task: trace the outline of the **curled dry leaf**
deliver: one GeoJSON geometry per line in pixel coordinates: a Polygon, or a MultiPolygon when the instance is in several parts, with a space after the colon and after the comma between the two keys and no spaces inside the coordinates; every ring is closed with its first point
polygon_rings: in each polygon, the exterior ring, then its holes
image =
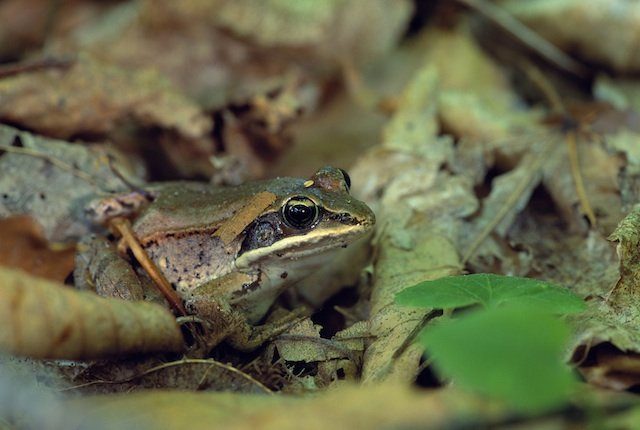
{"type": "Polygon", "coordinates": [[[19,268],[33,275],[60,282],[64,281],[74,268],[75,247],[64,247],[58,250],[52,248],[45,238],[41,227],[30,216],[17,216],[0,220],[0,266],[19,268]]]}
{"type": "Polygon", "coordinates": [[[175,90],[170,83],[152,70],[125,71],[85,55],[79,55],[71,67],[63,70],[56,69],[25,73],[0,79],[0,119],[13,124],[17,124],[52,137],[65,138],[81,135],[109,135],[132,118],[142,127],[156,127],[175,131],[179,135],[191,139],[203,138],[212,128],[212,121],[200,111],[198,107],[175,90]]]}
{"type": "Polygon", "coordinates": [[[77,291],[59,284],[30,276],[23,272],[0,267],[0,326],[4,327],[0,333],[0,350],[13,354],[39,358],[83,359],[100,358],[109,355],[155,352],[177,352],[183,349],[182,334],[172,314],[159,305],[145,302],[132,302],[114,299],[105,299],[91,293],[77,291]]]}

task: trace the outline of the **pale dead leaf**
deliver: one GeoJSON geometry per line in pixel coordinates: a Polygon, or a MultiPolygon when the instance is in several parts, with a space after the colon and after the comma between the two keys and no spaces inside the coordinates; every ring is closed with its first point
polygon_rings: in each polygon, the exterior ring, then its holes
{"type": "Polygon", "coordinates": [[[426,59],[437,71],[441,86],[437,94],[439,119],[443,128],[457,137],[491,142],[504,140],[521,134],[526,130],[534,132],[541,113],[527,108],[511,87],[502,69],[479,46],[474,40],[466,26],[461,25],[454,30],[430,29],[423,36],[428,43],[426,47],[426,59]]]}
{"type": "Polygon", "coordinates": [[[132,302],[114,299],[106,299],[91,293],[78,291],[62,285],[31,276],[23,272],[0,267],[0,316],[3,329],[0,333],[0,349],[9,353],[37,358],[55,358],[74,359],[101,358],[107,355],[155,352],[178,352],[184,348],[182,335],[173,315],[161,306],[146,302],[132,302]]]}
{"type": "Polygon", "coordinates": [[[427,310],[403,308],[394,304],[395,293],[424,279],[432,279],[457,272],[460,267],[459,255],[455,248],[461,217],[468,215],[476,209],[476,200],[470,192],[471,182],[459,177],[453,177],[439,169],[453,154],[451,141],[437,138],[434,124],[436,93],[438,86],[438,76],[429,63],[418,71],[401,95],[397,110],[384,133],[384,143],[364,156],[351,172],[361,180],[354,187],[354,194],[360,196],[376,211],[378,229],[374,282],[371,298],[370,333],[374,339],[365,351],[363,374],[363,380],[367,382],[386,380],[409,382],[415,378],[422,350],[414,345],[396,357],[405,340],[421,322],[427,310]]]}
{"type": "Polygon", "coordinates": [[[216,427],[228,429],[245,429],[255,427],[258,422],[261,429],[325,429],[329,420],[333,429],[374,428],[438,428],[447,426],[451,421],[475,423],[482,427],[482,422],[494,422],[506,412],[498,405],[451,390],[421,392],[391,384],[375,385],[363,388],[351,384],[308,397],[249,395],[238,396],[231,393],[156,392],[138,393],[127,396],[97,396],[66,402],[68,407],[78,407],[84,411],[82,424],[108,423],[113,428],[121,428],[135,422],[137,428],[193,429],[209,429],[214,422],[216,427]]]}

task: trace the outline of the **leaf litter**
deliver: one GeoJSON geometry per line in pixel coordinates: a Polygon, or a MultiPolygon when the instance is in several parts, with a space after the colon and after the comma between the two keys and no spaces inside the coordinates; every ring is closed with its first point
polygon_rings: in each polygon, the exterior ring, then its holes
{"type": "MultiPolygon", "coordinates": [[[[521,276],[562,286],[584,298],[588,310],[569,317],[572,335],[564,356],[590,385],[587,391],[604,409],[618,400],[622,406],[605,411],[611,416],[634,409],[634,397],[601,395],[593,386],[625,391],[639,386],[636,271],[638,178],[636,78],[618,74],[633,71],[633,5],[620,2],[498,2],[492,7],[479,0],[460,1],[469,9],[440,4],[427,12],[405,1],[375,2],[363,9],[358,2],[200,2],[116,2],[98,7],[81,1],[48,12],[35,0],[33,12],[19,17],[36,23],[52,12],[48,33],[16,32],[14,25],[0,30],[0,61],[7,63],[0,85],[0,230],[9,228],[14,238],[1,241],[1,264],[57,280],[53,283],[2,267],[0,272],[8,305],[23,296],[27,315],[4,312],[4,326],[23,329],[2,335],[3,350],[33,358],[103,359],[76,363],[83,369],[60,377],[78,393],[107,393],[153,387],[253,392],[319,392],[318,396],[277,399],[240,395],[182,393],[182,400],[162,391],[121,397],[90,397],[64,403],[117,408],[119,417],[127,410],[142,423],[182,429],[189,422],[227,422],[243,429],[248,419],[280,428],[291,426],[291,407],[299,424],[312,416],[334,414],[337,428],[352,419],[355,398],[367,405],[372,425],[447,425],[462,420],[478,427],[509,421],[504,409],[431,373],[429,358],[414,341],[423,326],[437,325],[437,309],[400,307],[394,298],[413,285],[452,275],[491,273],[521,276]],[[144,186],[146,180],[196,178],[225,183],[292,172],[302,176],[325,160],[350,168],[354,194],[374,208],[378,221],[374,237],[344,251],[332,275],[323,270],[278,303],[269,318],[278,316],[282,307],[312,306],[316,312],[262,349],[245,356],[221,345],[211,357],[178,357],[187,346],[174,317],[159,305],[143,303],[141,297],[160,301],[146,290],[122,288],[121,279],[138,277],[122,257],[110,262],[110,284],[100,293],[121,298],[105,299],[61,285],[70,269],[69,258],[54,250],[87,245],[101,228],[88,222],[85,209],[94,199],[144,186]],[[62,348],[47,334],[70,322],[87,337],[76,342],[72,331],[62,348]],[[66,67],[49,67],[38,51],[41,45],[56,58],[73,58],[66,67]],[[407,390],[409,384],[431,378],[430,391],[407,390]],[[115,315],[122,324],[131,321],[126,330],[104,323],[115,315]],[[154,351],[139,360],[125,354],[154,351]],[[239,407],[237,414],[224,412],[224,404],[239,407]],[[595,32],[568,31],[589,26],[595,32]],[[500,38],[488,30],[502,28],[500,38]],[[368,384],[365,390],[347,381],[368,384]]],[[[587,420],[559,414],[547,418],[556,423],[584,424],[587,420]]],[[[103,269],[77,261],[77,279],[103,269]]],[[[0,16],[16,7],[13,1],[0,4],[0,16]]],[[[92,406],[76,416],[92,420],[92,406]]],[[[91,285],[76,281],[78,289],[93,290],[91,285]]],[[[456,360],[474,353],[456,351],[456,360]]]]}

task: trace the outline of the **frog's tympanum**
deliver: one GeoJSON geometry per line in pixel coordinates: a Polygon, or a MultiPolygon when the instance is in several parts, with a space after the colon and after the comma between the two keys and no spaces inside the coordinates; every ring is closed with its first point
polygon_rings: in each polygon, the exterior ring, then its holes
{"type": "MultiPolygon", "coordinates": [[[[212,346],[225,339],[237,348],[252,349],[286,327],[277,324],[252,327],[263,317],[283,289],[301,279],[329,261],[334,250],[347,245],[371,230],[375,222],[374,214],[366,205],[349,194],[350,178],[340,169],[325,167],[316,172],[310,179],[280,178],[232,187],[216,187],[206,184],[190,182],[166,183],[148,187],[153,202],[139,207],[133,222],[133,229],[139,242],[183,299],[187,310],[208,323],[211,332],[208,343],[212,346]]],[[[118,278],[112,275],[102,276],[98,268],[112,264],[89,261],[99,258],[113,262],[113,255],[103,251],[114,247],[101,242],[97,245],[95,244],[77,259],[76,282],[81,285],[90,285],[98,291],[121,291],[116,284],[106,289],[100,283],[115,284],[138,277],[132,270],[118,278]]],[[[125,197],[108,200],[114,202],[108,215],[88,210],[96,220],[119,215],[120,210],[127,212],[132,206],[125,197]]],[[[139,285],[127,291],[143,291],[139,285]]]]}

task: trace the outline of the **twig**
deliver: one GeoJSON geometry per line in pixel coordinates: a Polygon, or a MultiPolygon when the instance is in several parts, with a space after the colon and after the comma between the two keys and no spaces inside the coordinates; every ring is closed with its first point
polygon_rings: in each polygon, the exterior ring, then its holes
{"type": "Polygon", "coordinates": [[[585,189],[580,167],[576,142],[576,134],[575,130],[570,130],[565,134],[565,139],[567,146],[571,172],[575,186],[577,195],[583,211],[589,220],[592,227],[596,226],[597,219],[591,206],[585,189]]]}
{"type": "Polygon", "coordinates": [[[9,64],[0,66],[0,79],[23,73],[31,72],[35,72],[48,69],[68,69],[75,63],[75,59],[69,58],[43,58],[37,60],[26,62],[9,64]]]}
{"type": "Polygon", "coordinates": [[[178,296],[162,273],[155,264],[149,257],[140,244],[133,231],[129,220],[124,218],[116,217],[109,222],[120,234],[124,243],[133,253],[136,259],[152,279],[158,289],[169,303],[181,316],[185,316],[187,313],[182,303],[182,300],[178,296]]]}
{"type": "Polygon", "coordinates": [[[79,389],[98,384],[105,384],[110,385],[126,383],[167,368],[183,365],[194,364],[207,364],[208,366],[205,372],[205,376],[212,367],[218,367],[238,375],[243,378],[254,384],[268,394],[273,394],[273,391],[271,390],[263,384],[244,372],[230,365],[222,363],[212,359],[189,359],[185,358],[180,360],[162,364],[151,368],[130,377],[119,380],[115,380],[111,381],[107,380],[97,380],[61,389],[60,391],[66,391],[79,389]]]}
{"type": "Polygon", "coordinates": [[[597,219],[593,210],[586,192],[580,166],[577,145],[576,131],[573,123],[577,122],[573,118],[554,87],[535,66],[530,64],[523,67],[527,75],[534,85],[538,87],[546,98],[552,109],[563,116],[567,122],[571,124],[565,133],[565,140],[570,164],[570,168],[576,191],[583,212],[587,217],[592,227],[596,226],[597,219]]]}
{"type": "Polygon", "coordinates": [[[413,342],[417,336],[427,324],[430,321],[437,316],[442,314],[441,310],[437,309],[433,309],[426,314],[405,339],[398,349],[394,353],[391,360],[394,360],[401,356],[405,351],[413,342]]]}

